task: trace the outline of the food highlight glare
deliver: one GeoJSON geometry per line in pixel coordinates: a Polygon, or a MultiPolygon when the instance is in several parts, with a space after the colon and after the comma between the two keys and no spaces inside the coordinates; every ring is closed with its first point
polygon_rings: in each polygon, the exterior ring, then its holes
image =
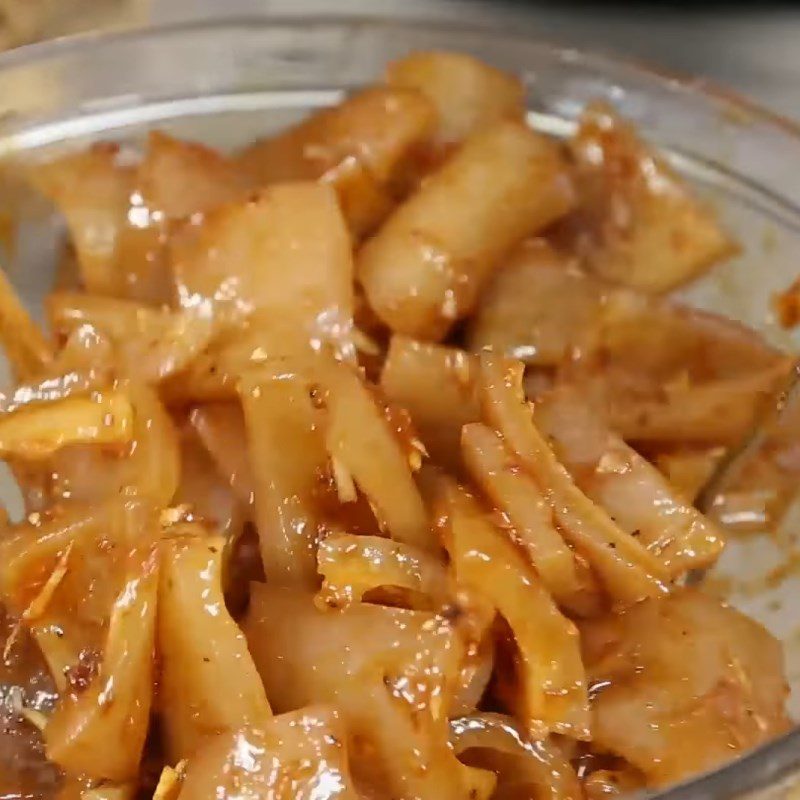
{"type": "MultiPolygon", "coordinates": [[[[67,800],[151,797],[160,800],[392,798],[396,800],[578,800],[667,785],[723,763],[784,731],[788,725],[781,645],[762,627],[682,579],[714,563],[725,544],[723,525],[691,505],[700,482],[743,436],[792,360],[737,323],[682,306],[667,295],[737,250],[711,212],[612,108],[587,107],[572,141],[560,143],[525,125],[525,86],[516,78],[463,54],[428,52],[390,63],[384,79],[289,129],[230,155],[153,131],[136,160],[107,143],[28,169],[31,182],[64,218],[77,277],[55,287],[46,304],[49,331],[40,330],[0,273],[0,336],[18,384],[0,399],[0,452],[21,487],[27,517],[3,523],[0,545],[0,702],[0,796],[67,800]]],[[[752,517],[776,523],[797,481],[791,461],[766,454],[753,468],[752,517]]]]}

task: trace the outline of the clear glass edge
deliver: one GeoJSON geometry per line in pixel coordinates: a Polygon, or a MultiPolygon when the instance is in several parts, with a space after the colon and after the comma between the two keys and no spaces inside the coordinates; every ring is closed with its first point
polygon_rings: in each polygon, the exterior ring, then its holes
{"type": "MultiPolygon", "coordinates": [[[[114,32],[90,31],[26,45],[0,53],[0,72],[67,54],[77,49],[112,47],[119,42],[133,42],[160,36],[176,36],[197,31],[232,30],[257,27],[290,29],[316,27],[413,29],[423,27],[429,32],[483,36],[494,39],[510,38],[550,53],[564,63],[580,62],[590,67],[624,69],[654,81],[667,91],[684,93],[711,103],[722,113],[730,111],[741,116],[746,123],[764,125],[794,141],[800,154],[800,124],[735,91],[707,80],[662,69],[648,63],[532,37],[503,25],[454,24],[449,22],[408,18],[397,19],[365,15],[316,15],[312,18],[286,15],[275,17],[265,14],[144,26],[114,32]]],[[[712,800],[744,797],[770,789],[788,792],[800,776],[800,726],[723,766],[659,791],[643,792],[638,796],[670,800],[712,800]]]]}
{"type": "Polygon", "coordinates": [[[800,146],[800,123],[770,109],[742,94],[709,80],[661,68],[648,63],[597,51],[578,48],[549,40],[536,38],[504,25],[454,24],[444,21],[407,18],[397,19],[375,16],[322,14],[309,17],[282,15],[275,17],[264,15],[219,18],[145,26],[114,32],[90,31],[28,44],[0,53],[0,71],[68,53],[77,49],[112,46],[117,43],[202,31],[265,28],[303,29],[327,27],[389,29],[423,29],[429,32],[483,36],[494,39],[511,39],[551,53],[565,63],[579,61],[590,66],[621,68],[649,77],[666,89],[683,92],[712,101],[715,105],[738,113],[749,124],[756,122],[767,125],[797,140],[800,146]]]}

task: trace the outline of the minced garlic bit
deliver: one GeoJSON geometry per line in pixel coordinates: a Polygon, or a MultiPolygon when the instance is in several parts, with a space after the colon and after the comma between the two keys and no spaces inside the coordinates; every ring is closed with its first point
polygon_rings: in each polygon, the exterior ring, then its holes
{"type": "Polygon", "coordinates": [[[19,620],[13,627],[5,642],[2,655],[2,661],[7,664],[11,653],[19,638],[21,630],[21,623],[19,620]]]}
{"type": "Polygon", "coordinates": [[[331,455],[331,462],[333,475],[336,486],[338,499],[341,503],[355,502],[357,499],[357,490],[351,473],[344,463],[338,457],[331,455]]]}
{"type": "Polygon", "coordinates": [[[411,450],[408,455],[408,462],[410,467],[413,472],[417,471],[421,468],[423,459],[429,457],[428,451],[423,442],[418,437],[412,437],[410,440],[411,450]]]}
{"type": "Polygon", "coordinates": [[[25,705],[22,689],[18,686],[14,686],[10,689],[7,697],[12,711],[20,716],[40,731],[44,731],[47,724],[47,716],[41,712],[25,705]]]}
{"type": "Polygon", "coordinates": [[[39,619],[45,612],[56,590],[67,573],[69,557],[75,542],[71,542],[60,556],[52,572],[37,595],[23,612],[22,617],[23,621],[30,622],[39,619]]]}
{"type": "Polygon", "coordinates": [[[630,468],[630,461],[628,456],[623,452],[611,450],[603,454],[596,465],[595,472],[598,474],[624,474],[628,472],[630,468]]]}
{"type": "Polygon", "coordinates": [[[153,800],[176,800],[180,792],[185,773],[187,761],[182,759],[175,767],[165,766],[162,771],[157,785],[154,791],[153,800]]]}
{"type": "Polygon", "coordinates": [[[376,356],[380,355],[381,349],[377,342],[364,332],[354,326],[351,334],[353,342],[357,350],[367,355],[376,356]]]}
{"type": "Polygon", "coordinates": [[[15,685],[10,687],[7,694],[7,701],[11,710],[15,713],[21,715],[24,706],[23,697],[23,692],[21,687],[15,685]]]}
{"type": "Polygon", "coordinates": [[[193,511],[189,504],[181,504],[174,506],[162,509],[159,515],[159,525],[163,528],[167,528],[187,520],[193,511]]]}
{"type": "Polygon", "coordinates": [[[47,716],[43,713],[35,709],[24,706],[20,712],[22,717],[41,732],[45,730],[48,720],[47,716]]]}
{"type": "Polygon", "coordinates": [[[461,351],[457,351],[453,355],[452,363],[455,376],[458,382],[465,387],[470,385],[472,381],[471,368],[468,354],[461,351]]]}

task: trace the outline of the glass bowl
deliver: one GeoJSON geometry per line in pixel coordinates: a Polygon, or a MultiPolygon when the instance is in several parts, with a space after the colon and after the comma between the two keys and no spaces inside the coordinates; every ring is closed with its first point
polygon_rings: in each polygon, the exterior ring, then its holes
{"type": "MultiPolygon", "coordinates": [[[[109,35],[93,35],[25,47],[0,56],[0,230],[16,230],[13,247],[5,246],[5,266],[25,300],[37,311],[52,279],[62,229],[58,221],[18,183],[15,166],[20,160],[43,159],[102,138],[135,144],[153,126],[223,148],[234,147],[297,119],[311,109],[335,102],[345,92],[377,78],[386,61],[416,49],[446,48],[467,52],[523,76],[528,90],[530,124],[555,136],[568,136],[584,103],[597,98],[610,101],[644,133],[717,209],[743,246],[742,255],[693,285],[683,295],[694,304],[722,312],[758,328],[773,342],[795,349],[799,342],[777,325],[770,312],[771,297],[796,279],[800,266],[800,126],[702,82],[665,75],[637,65],[522,38],[511,33],[409,22],[318,18],[297,20],[257,18],[185,25],[109,35]]],[[[800,629],[791,609],[800,598],[800,579],[789,570],[778,584],[752,587],[786,558],[793,542],[788,528],[776,537],[755,536],[734,540],[718,570],[728,576],[732,601],[767,625],[785,644],[790,682],[795,685],[793,711],[800,712],[800,629]]],[[[721,769],[666,791],[670,800],[694,798],[777,797],[800,790],[800,729],[721,769]]],[[[0,495],[13,506],[16,501],[11,481],[0,484],[0,495]]]]}

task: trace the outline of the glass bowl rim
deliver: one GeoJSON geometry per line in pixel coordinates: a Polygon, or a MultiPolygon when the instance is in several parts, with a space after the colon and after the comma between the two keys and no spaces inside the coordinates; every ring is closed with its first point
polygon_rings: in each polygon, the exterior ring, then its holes
{"type": "Polygon", "coordinates": [[[434,33],[481,36],[491,39],[510,39],[549,54],[557,60],[567,63],[579,62],[590,67],[621,68],[659,84],[660,88],[697,97],[737,114],[744,124],[764,124],[800,142],[800,121],[771,109],[746,95],[713,80],[652,64],[646,60],[622,56],[603,50],[573,46],[557,40],[532,36],[506,23],[453,22],[419,17],[393,17],[377,15],[321,13],[306,17],[294,14],[264,14],[235,15],[144,25],[118,30],[93,30],[54,37],[48,40],[24,44],[0,53],[0,72],[46,60],[78,50],[95,49],[162,36],[179,36],[192,33],[226,29],[283,28],[300,32],[319,27],[331,27],[365,29],[399,28],[422,29],[434,33]]]}
{"type": "MultiPolygon", "coordinates": [[[[159,37],[178,37],[196,32],[222,30],[282,28],[303,34],[311,28],[370,29],[423,29],[427,32],[482,37],[493,40],[511,39],[551,56],[556,62],[581,64],[600,71],[622,69],[633,75],[647,79],[668,92],[687,95],[737,116],[746,124],[762,125],[792,141],[800,149],[800,123],[714,81],[659,67],[638,59],[621,57],[604,51],[576,47],[546,38],[540,38],[500,23],[456,22],[416,17],[323,13],[306,16],[295,14],[266,14],[235,15],[146,25],[111,31],[96,30],[56,37],[45,41],[25,44],[0,53],[0,73],[22,66],[40,63],[77,51],[97,50],[120,43],[133,43],[159,37]]],[[[646,793],[661,800],[687,800],[733,798],[778,786],[800,772],[800,724],[792,730],[718,768],[657,792],[646,793]]]]}

